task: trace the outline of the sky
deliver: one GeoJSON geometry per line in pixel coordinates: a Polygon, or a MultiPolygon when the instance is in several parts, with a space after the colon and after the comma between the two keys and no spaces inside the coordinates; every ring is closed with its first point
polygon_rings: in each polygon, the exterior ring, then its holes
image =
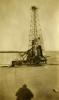
{"type": "Polygon", "coordinates": [[[38,18],[39,18],[38,22],[40,25],[40,27],[42,31],[42,36],[44,45],[44,49],[50,51],[57,51],[55,50],[59,51],[59,0],[0,0],[0,51],[23,51],[28,49],[28,46],[29,42],[28,44],[29,39],[30,27],[31,10],[31,6],[36,6],[38,9],[38,18]]]}

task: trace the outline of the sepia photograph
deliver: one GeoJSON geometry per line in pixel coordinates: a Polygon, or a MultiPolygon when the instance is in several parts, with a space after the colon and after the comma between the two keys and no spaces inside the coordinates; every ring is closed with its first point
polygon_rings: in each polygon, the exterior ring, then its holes
{"type": "Polygon", "coordinates": [[[0,0],[0,100],[59,100],[59,0],[0,0]]]}

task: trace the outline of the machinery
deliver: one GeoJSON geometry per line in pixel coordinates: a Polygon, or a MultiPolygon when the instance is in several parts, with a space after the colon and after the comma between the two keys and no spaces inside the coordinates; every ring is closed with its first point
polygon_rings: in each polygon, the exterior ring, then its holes
{"type": "MultiPolygon", "coordinates": [[[[12,61],[12,66],[17,65],[27,64],[34,65],[38,65],[46,63],[47,61],[46,57],[44,57],[41,44],[40,41],[40,34],[41,30],[40,28],[39,34],[38,36],[37,25],[37,11],[38,9],[34,6],[31,7],[32,15],[31,22],[31,26],[29,38],[29,46],[28,50],[24,53],[23,52],[23,56],[22,54],[20,58],[22,58],[22,61],[21,59],[17,61],[12,61]]],[[[39,27],[40,27],[40,26],[39,25],[39,27]]]]}

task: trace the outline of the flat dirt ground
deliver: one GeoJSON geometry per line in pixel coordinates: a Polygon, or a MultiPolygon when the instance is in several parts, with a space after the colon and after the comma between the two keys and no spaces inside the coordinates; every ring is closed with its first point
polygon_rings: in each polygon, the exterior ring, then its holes
{"type": "Polygon", "coordinates": [[[11,67],[12,68],[8,67],[0,67],[0,100],[16,100],[16,96],[14,95],[16,95],[16,91],[21,87],[22,87],[23,84],[27,84],[28,88],[31,90],[34,95],[34,98],[31,100],[59,100],[59,91],[56,90],[56,91],[53,90],[57,88],[58,90],[58,69],[59,65],[47,65],[45,66],[37,66],[39,67],[35,66],[31,67],[32,66],[17,66],[13,68],[11,67]]]}

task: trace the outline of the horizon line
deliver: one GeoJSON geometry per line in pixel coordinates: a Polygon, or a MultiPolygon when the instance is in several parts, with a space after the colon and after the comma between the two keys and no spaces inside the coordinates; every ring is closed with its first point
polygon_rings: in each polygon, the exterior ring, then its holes
{"type": "MultiPolygon", "coordinates": [[[[24,53],[28,50],[24,51],[19,51],[9,50],[11,51],[7,50],[1,50],[0,53],[24,53]]],[[[45,52],[59,52],[59,50],[45,50],[45,52]]]]}

